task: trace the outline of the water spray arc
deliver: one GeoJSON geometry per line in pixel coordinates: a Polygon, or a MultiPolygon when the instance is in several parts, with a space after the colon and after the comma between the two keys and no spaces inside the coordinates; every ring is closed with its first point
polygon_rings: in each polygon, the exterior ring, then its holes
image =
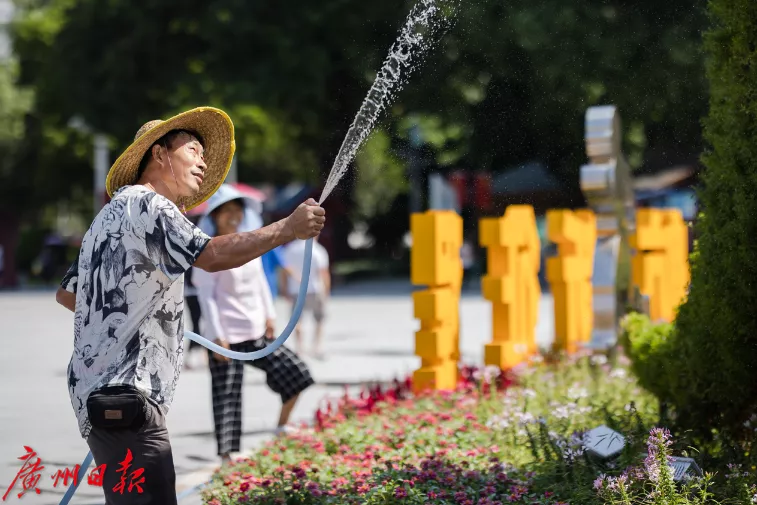
{"type": "MultiPolygon", "coordinates": [[[[437,5],[437,1],[447,3],[454,9],[457,0],[421,0],[410,13],[375,80],[353,121],[347,133],[330,172],[319,200],[319,205],[323,203],[347,172],[351,161],[373,128],[380,114],[389,104],[407,80],[415,62],[432,48],[436,38],[444,29],[442,9],[437,5]]],[[[303,274],[293,314],[283,332],[265,348],[249,353],[242,353],[226,349],[193,332],[185,331],[184,337],[228,358],[246,361],[262,358],[272,353],[288,339],[298,322],[305,302],[311,266],[313,238],[307,240],[302,270],[303,274]]],[[[67,505],[81,482],[86,476],[86,472],[93,459],[91,451],[82,462],[78,475],[61,500],[60,505],[67,505]]]]}

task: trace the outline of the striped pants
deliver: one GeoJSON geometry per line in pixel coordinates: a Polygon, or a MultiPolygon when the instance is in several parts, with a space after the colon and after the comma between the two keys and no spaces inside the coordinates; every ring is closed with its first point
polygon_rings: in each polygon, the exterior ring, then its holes
{"type": "MultiPolygon", "coordinates": [[[[226,362],[217,361],[213,356],[213,352],[209,351],[209,366],[211,374],[213,411],[218,455],[223,455],[232,452],[239,452],[242,429],[242,395],[244,365],[247,364],[264,371],[266,375],[266,382],[270,389],[281,396],[283,404],[315,383],[306,365],[293,351],[283,345],[265,357],[250,361],[233,360],[226,362]]],[[[256,351],[263,348],[273,341],[263,338],[229,345],[231,350],[244,353],[256,351]]]]}

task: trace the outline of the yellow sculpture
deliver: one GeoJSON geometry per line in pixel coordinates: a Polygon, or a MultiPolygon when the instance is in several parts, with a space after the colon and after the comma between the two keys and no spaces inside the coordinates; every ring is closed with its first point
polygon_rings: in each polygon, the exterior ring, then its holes
{"type": "Polygon", "coordinates": [[[411,282],[416,285],[424,285],[429,289],[413,292],[414,317],[420,320],[421,326],[415,337],[416,354],[421,358],[421,367],[414,372],[413,381],[415,391],[427,389],[455,389],[458,379],[459,339],[459,303],[463,272],[460,254],[463,238],[463,219],[454,211],[433,210],[411,215],[412,248],[411,253],[411,282]]]}
{"type": "Polygon", "coordinates": [[[485,364],[507,369],[520,363],[537,351],[535,332],[538,316],[538,308],[541,292],[538,280],[540,260],[540,244],[533,207],[526,205],[512,205],[507,208],[504,216],[499,218],[485,218],[480,220],[480,244],[487,248],[487,274],[482,281],[483,297],[492,302],[492,342],[485,346],[485,364]]]}
{"type": "Polygon", "coordinates": [[[690,277],[688,265],[688,231],[680,211],[676,209],[657,209],[643,208],[636,212],[636,232],[630,237],[630,243],[635,251],[632,261],[632,281],[642,294],[649,296],[649,315],[652,320],[669,322],[674,319],[677,308],[685,298],[690,277]]]}
{"type": "Polygon", "coordinates": [[[577,352],[582,343],[588,343],[591,339],[594,315],[592,281],[595,245],[597,238],[596,215],[590,210],[583,209],[578,211],[562,210],[547,211],[547,238],[558,246],[558,256],[547,259],[546,276],[553,294],[555,335],[553,351],[577,352]]]}

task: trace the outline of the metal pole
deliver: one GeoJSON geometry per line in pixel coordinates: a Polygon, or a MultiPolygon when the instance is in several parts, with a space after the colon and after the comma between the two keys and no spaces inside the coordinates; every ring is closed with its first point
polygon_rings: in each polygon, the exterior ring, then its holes
{"type": "Polygon", "coordinates": [[[228,174],[227,173],[226,183],[232,184],[238,182],[237,175],[237,156],[236,153],[233,157],[228,174]]]}
{"type": "Polygon", "coordinates": [[[94,134],[94,215],[98,214],[104,205],[105,198],[107,170],[108,172],[109,155],[108,142],[106,136],[102,134],[94,134]]]}

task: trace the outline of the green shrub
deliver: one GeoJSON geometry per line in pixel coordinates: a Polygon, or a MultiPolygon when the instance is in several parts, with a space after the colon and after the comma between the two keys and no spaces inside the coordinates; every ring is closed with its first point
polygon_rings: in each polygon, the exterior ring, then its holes
{"type": "Polygon", "coordinates": [[[666,394],[675,410],[679,424],[699,436],[710,437],[715,431],[738,441],[745,436],[744,424],[757,409],[757,289],[757,169],[757,63],[757,2],[722,0],[711,0],[708,5],[712,26],[705,35],[704,46],[707,56],[707,72],[710,83],[710,111],[705,123],[705,137],[711,148],[702,158],[706,168],[702,174],[703,187],[698,193],[704,212],[697,224],[697,253],[691,257],[691,287],[687,300],[680,308],[675,325],[675,335],[669,335],[659,357],[678,375],[670,383],[666,394]]]}
{"type": "Polygon", "coordinates": [[[670,386],[677,380],[675,369],[670,365],[676,362],[673,334],[674,326],[668,323],[654,324],[647,316],[637,313],[631,313],[624,317],[621,323],[621,342],[627,355],[631,360],[631,369],[637,377],[640,385],[656,396],[663,402],[671,401],[671,391],[676,389],[670,386]]]}

